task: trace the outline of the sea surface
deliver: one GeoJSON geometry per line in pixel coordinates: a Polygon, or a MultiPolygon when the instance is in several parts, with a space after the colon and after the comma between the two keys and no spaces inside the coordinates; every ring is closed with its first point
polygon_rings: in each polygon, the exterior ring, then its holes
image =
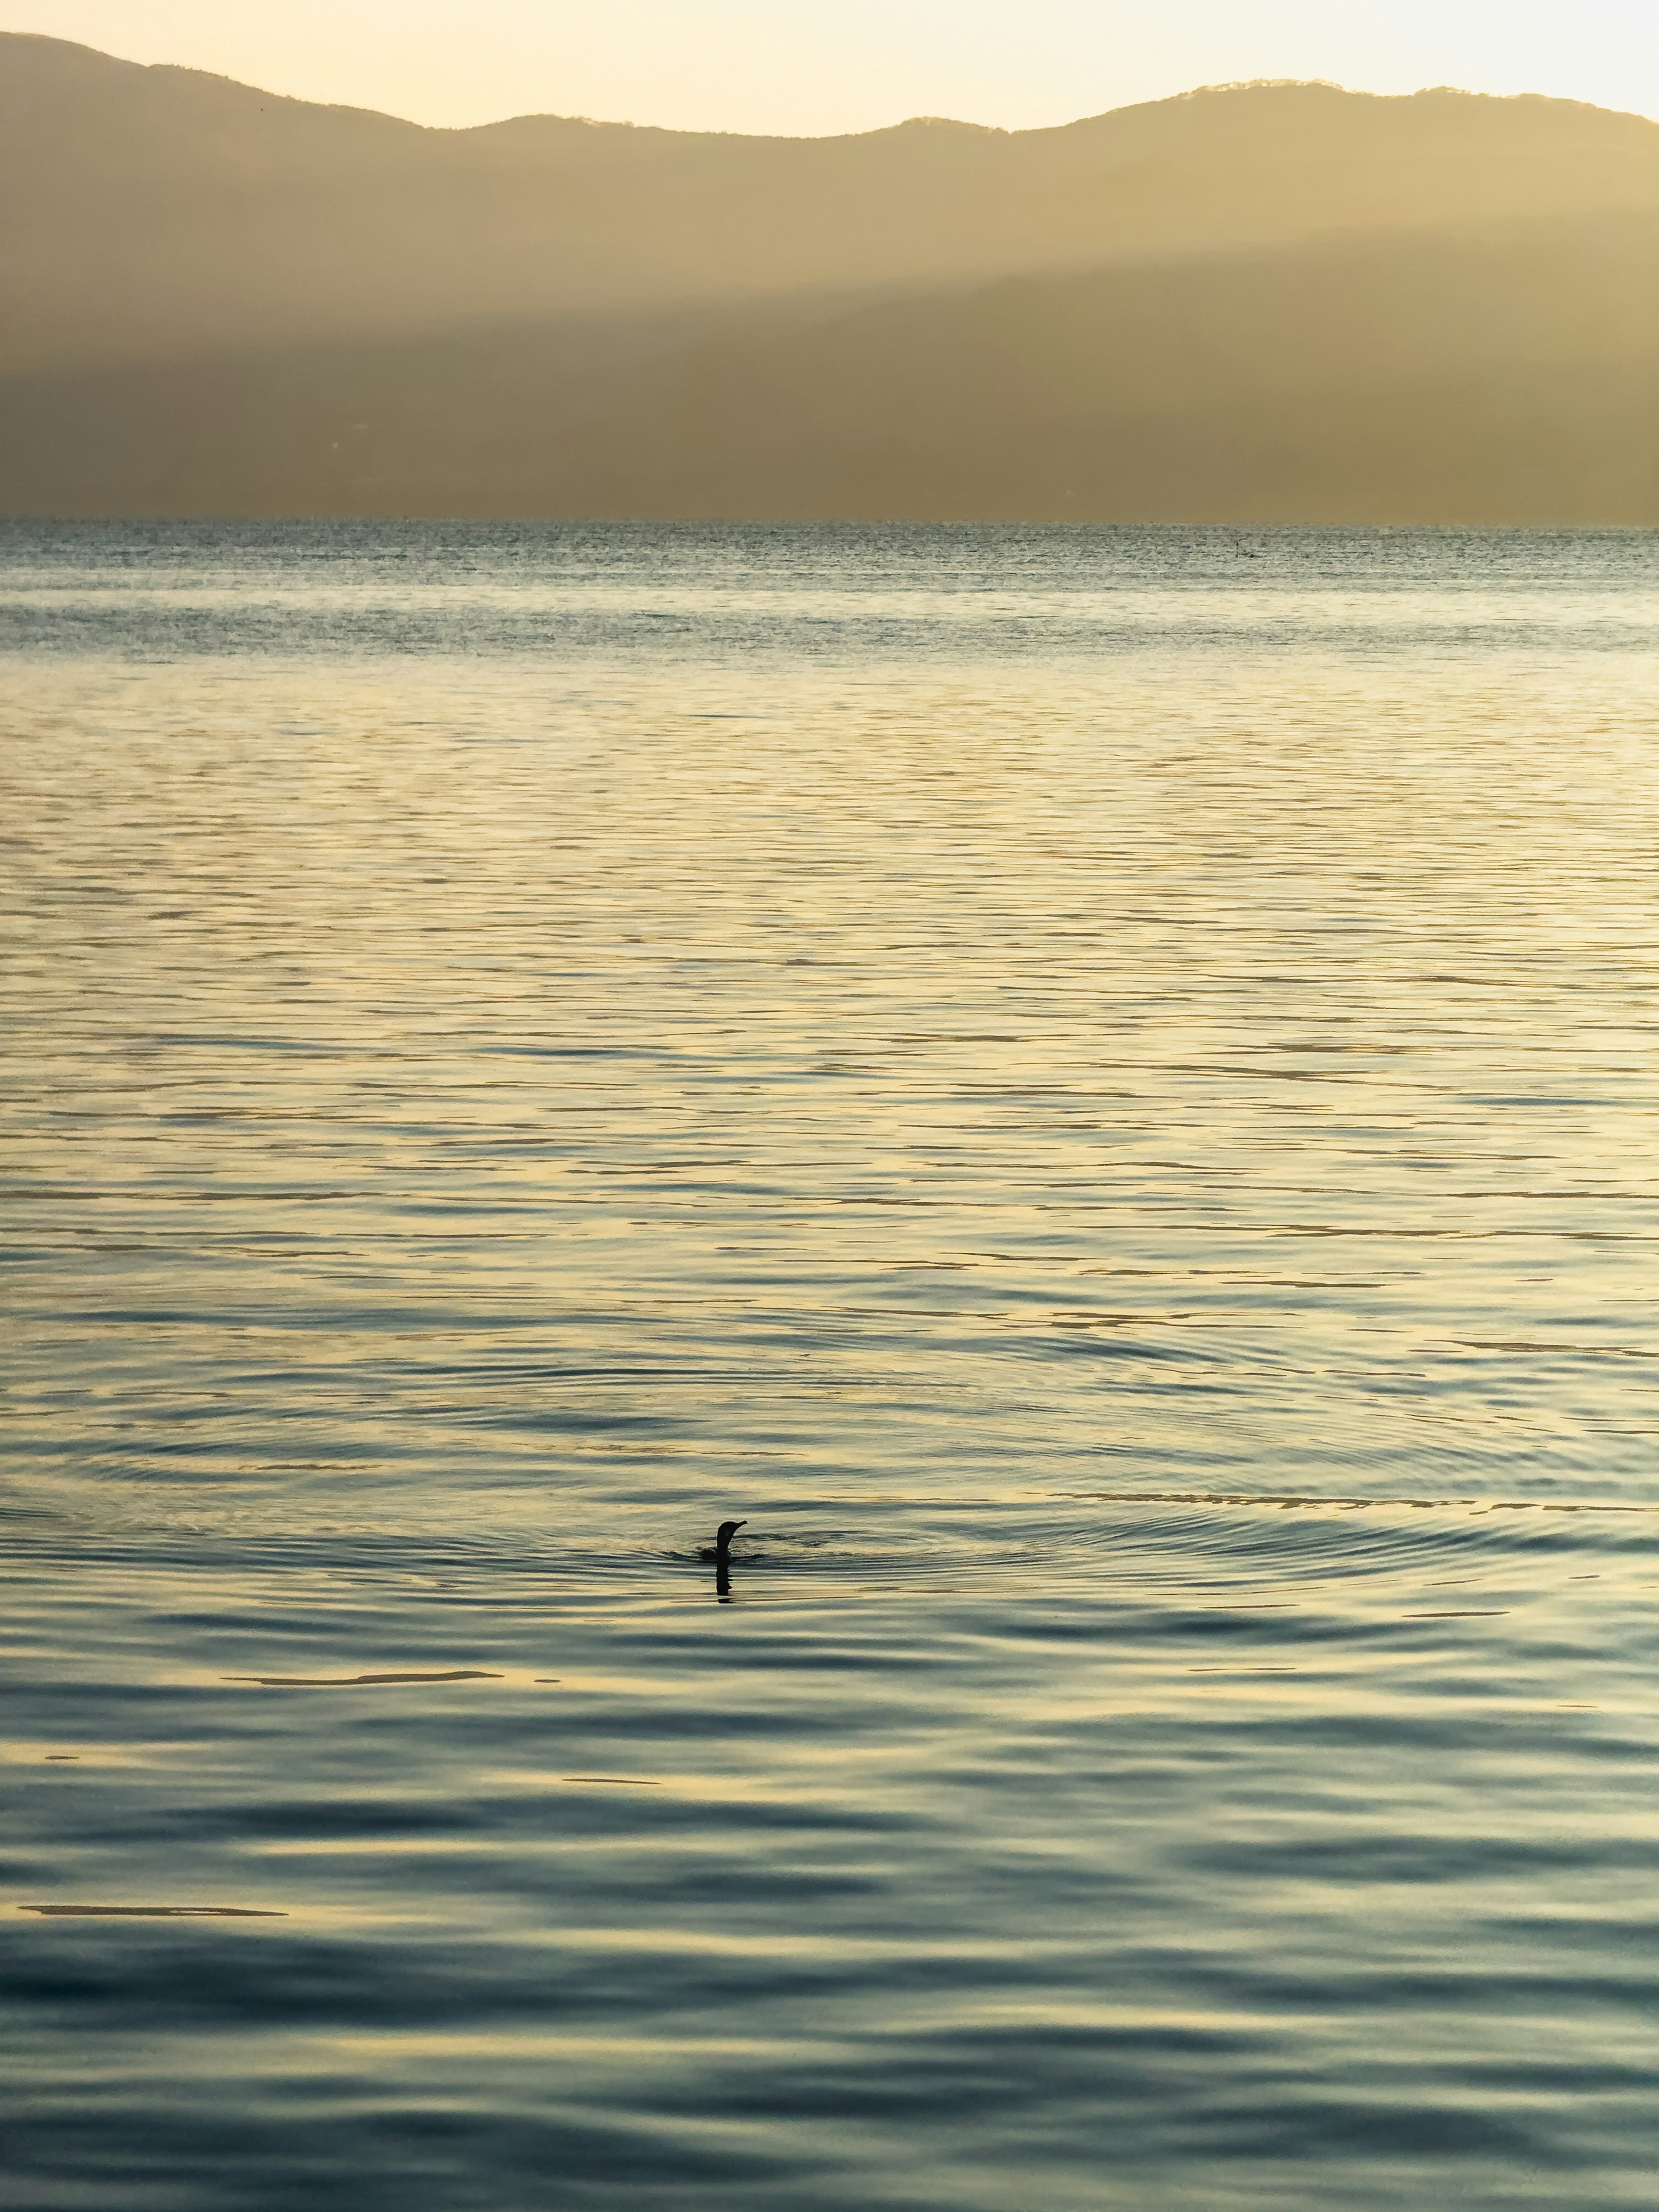
{"type": "Polygon", "coordinates": [[[6,1361],[0,1959],[6,2212],[1519,2212],[1653,2206],[1659,2122],[1659,536],[1638,533],[124,523],[0,527],[6,1361]],[[727,1573],[700,1555],[722,1517],[743,1519],[727,1573]]]}

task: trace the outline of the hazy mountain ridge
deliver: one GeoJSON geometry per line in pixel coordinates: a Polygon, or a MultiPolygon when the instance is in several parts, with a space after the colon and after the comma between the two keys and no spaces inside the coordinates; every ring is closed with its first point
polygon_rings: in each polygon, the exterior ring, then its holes
{"type": "Polygon", "coordinates": [[[1659,125],[1570,103],[1439,92],[1389,100],[1316,85],[1224,88],[1030,133],[919,120],[854,138],[756,139],[529,117],[458,133],[275,97],[184,70],[140,68],[49,40],[0,36],[0,289],[7,305],[0,389],[0,505],[10,511],[1092,515],[1115,519],[1659,520],[1655,395],[1659,392],[1659,125]]]}
{"type": "Polygon", "coordinates": [[[525,318],[781,292],[906,288],[1119,260],[1288,245],[1331,229],[1405,228],[1659,206],[1659,125],[1570,103],[1435,93],[1389,100],[1316,85],[1226,88],[1016,134],[921,122],[843,139],[756,139],[532,118],[462,131],[434,131],[361,110],[313,106],[180,69],[143,69],[50,40],[0,35],[0,281],[9,304],[0,366],[65,366],[445,328],[495,315],[525,318]]]}

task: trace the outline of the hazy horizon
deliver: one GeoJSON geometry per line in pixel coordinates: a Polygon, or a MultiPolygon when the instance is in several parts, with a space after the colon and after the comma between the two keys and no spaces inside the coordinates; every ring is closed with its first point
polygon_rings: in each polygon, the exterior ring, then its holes
{"type": "Polygon", "coordinates": [[[832,13],[769,8],[750,0],[616,0],[605,10],[562,15],[518,0],[499,0],[484,12],[447,0],[394,12],[381,0],[294,0],[282,11],[194,0],[154,0],[138,23],[120,0],[38,0],[14,8],[8,29],[75,41],[145,64],[191,67],[303,100],[354,106],[443,128],[471,128],[523,113],[581,114],[676,130],[812,137],[866,132],[914,116],[940,115],[1006,130],[1054,127],[1074,117],[1167,98],[1194,87],[1258,80],[1324,81],[1389,96],[1448,84],[1498,96],[1530,92],[1659,116],[1659,41],[1630,0],[1591,0],[1569,11],[1550,0],[1352,0],[1341,11],[1310,10],[1297,0],[1258,0],[1244,21],[1220,0],[1121,0],[1103,7],[1068,0],[981,0],[967,9],[939,0],[854,0],[832,13]]]}
{"type": "Polygon", "coordinates": [[[1429,82],[1397,86],[1355,83],[1327,76],[1261,74],[1199,80],[1091,106],[1074,106],[1044,120],[1010,122],[927,107],[816,130],[770,127],[763,122],[746,128],[700,121],[678,122],[556,106],[510,106],[462,121],[437,120],[381,101],[365,99],[328,99],[173,55],[149,58],[35,30],[0,26],[0,39],[12,38],[76,48],[100,58],[151,71],[205,78],[301,106],[325,106],[450,136],[486,132],[507,125],[546,121],[680,137],[805,141],[872,137],[915,125],[937,125],[995,137],[1018,137],[1060,131],[1139,107],[1154,107],[1216,93],[1309,88],[1379,100],[1408,99],[1431,93],[1507,102],[1546,100],[1642,120],[1659,122],[1659,99],[1650,110],[1613,98],[1593,99],[1530,83],[1500,91],[1474,82],[1429,82]]]}
{"type": "Polygon", "coordinates": [[[762,119],[744,126],[707,121],[677,121],[556,105],[511,105],[463,119],[441,119],[373,98],[332,98],[251,77],[174,54],[138,55],[46,32],[10,25],[0,27],[0,40],[16,39],[76,48],[102,59],[156,72],[206,78],[298,106],[336,108],[452,137],[488,131],[507,125],[546,121],[678,137],[805,141],[872,137],[915,125],[939,125],[995,137],[1018,137],[1059,131],[1140,107],[1154,107],[1216,93],[1305,88],[1343,93],[1364,100],[1392,100],[1442,93],[1505,102],[1544,100],[1659,124],[1659,90],[1649,106],[1632,105],[1610,87],[1603,98],[1528,82],[1501,89],[1474,82],[1432,81],[1397,84],[1359,83],[1326,75],[1268,73],[1198,79],[1106,100],[1102,106],[1072,106],[1043,119],[1010,121],[927,106],[812,129],[776,127],[762,119]]]}

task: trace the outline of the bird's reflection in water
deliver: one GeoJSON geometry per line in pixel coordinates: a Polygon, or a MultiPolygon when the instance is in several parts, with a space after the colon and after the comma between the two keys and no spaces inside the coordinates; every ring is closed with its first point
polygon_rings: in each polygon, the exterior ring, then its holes
{"type": "Polygon", "coordinates": [[[722,1561],[716,1565],[715,1586],[718,1602],[730,1603],[732,1600],[732,1585],[729,1563],[722,1561]]]}

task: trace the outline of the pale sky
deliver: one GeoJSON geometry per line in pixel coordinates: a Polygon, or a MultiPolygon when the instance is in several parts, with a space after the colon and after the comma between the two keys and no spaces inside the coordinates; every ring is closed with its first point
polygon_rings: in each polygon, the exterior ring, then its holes
{"type": "Polygon", "coordinates": [[[1322,77],[1362,90],[1400,93],[1442,83],[1490,93],[1541,92],[1659,117],[1659,0],[0,0],[0,27],[62,36],[133,60],[179,62],[312,100],[353,103],[438,125],[464,125],[537,111],[697,129],[812,135],[872,129],[920,113],[1016,128],[1052,124],[1211,83],[1258,77],[1322,77]]]}

